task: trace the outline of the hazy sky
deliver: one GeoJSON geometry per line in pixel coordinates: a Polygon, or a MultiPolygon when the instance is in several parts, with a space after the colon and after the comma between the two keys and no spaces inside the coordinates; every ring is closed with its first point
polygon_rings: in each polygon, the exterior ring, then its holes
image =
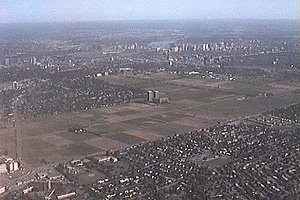
{"type": "Polygon", "coordinates": [[[109,20],[133,20],[164,19],[203,19],[226,18],[233,18],[278,19],[299,19],[300,7],[299,9],[300,0],[0,0],[0,23],[23,22],[42,22],[65,21],[86,21],[109,20]]]}

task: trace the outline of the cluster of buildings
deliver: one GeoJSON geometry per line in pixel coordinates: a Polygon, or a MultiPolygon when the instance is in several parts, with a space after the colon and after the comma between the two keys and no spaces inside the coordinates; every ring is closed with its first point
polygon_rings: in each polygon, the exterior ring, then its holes
{"type": "Polygon", "coordinates": [[[42,199],[49,200],[67,200],[74,199],[78,196],[76,195],[81,194],[81,193],[79,189],[75,190],[74,184],[70,183],[67,183],[63,181],[50,180],[46,181],[42,180],[40,181],[36,180],[28,184],[26,188],[21,191],[23,192],[17,192],[14,194],[9,194],[4,198],[7,199],[23,199],[38,200],[42,199]]]}
{"type": "MultiPolygon", "coordinates": [[[[300,195],[299,169],[299,159],[300,139],[299,134],[291,130],[276,129],[246,121],[227,124],[220,124],[213,127],[166,137],[156,141],[140,144],[121,150],[107,152],[103,155],[95,155],[59,164],[56,169],[72,183],[59,182],[61,190],[54,185],[55,180],[51,181],[53,185],[49,186],[49,181],[39,187],[35,185],[46,176],[40,175],[38,179],[27,186],[26,193],[19,194],[20,199],[36,199],[48,197],[54,194],[55,198],[84,199],[94,200],[99,199],[147,199],[151,200],[160,199],[254,199],[262,200],[267,199],[299,199],[300,195]],[[60,191],[64,188],[64,194],[60,191]]],[[[284,108],[285,116],[294,116],[293,111],[297,109],[292,105],[292,109],[284,108]]]]}
{"type": "Polygon", "coordinates": [[[250,118],[247,120],[251,121],[268,126],[272,127],[281,126],[285,126],[294,124],[300,122],[300,105],[299,103],[288,107],[286,107],[281,108],[271,111],[265,112],[256,116],[250,118]]]}
{"type": "Polygon", "coordinates": [[[110,163],[114,163],[118,162],[118,158],[108,155],[94,155],[96,156],[92,156],[81,159],[75,159],[63,164],[59,164],[56,168],[58,171],[66,177],[73,182],[79,183],[82,184],[88,184],[96,181],[104,177],[103,175],[104,171],[100,171],[103,169],[100,169],[101,165],[105,165],[110,163]]]}
{"type": "Polygon", "coordinates": [[[19,162],[11,158],[5,156],[1,156],[0,159],[0,174],[4,174],[11,173],[18,171],[20,168],[20,166],[19,162]]]}
{"type": "Polygon", "coordinates": [[[300,147],[300,139],[296,133],[277,130],[249,123],[237,123],[230,125],[219,125],[214,127],[168,137],[161,140],[134,146],[121,151],[111,152],[111,156],[102,156],[98,158],[90,158],[89,165],[85,160],[71,161],[63,166],[64,168],[89,166],[89,170],[93,169],[100,172],[109,171],[104,176],[89,184],[85,189],[86,199],[154,199],[229,199],[235,198],[246,199],[264,199],[268,198],[279,199],[299,197],[300,191],[297,173],[299,169],[297,153],[300,147]]]}
{"type": "Polygon", "coordinates": [[[148,102],[159,104],[167,103],[169,102],[169,98],[164,96],[165,95],[156,90],[155,91],[149,90],[147,94],[148,95],[147,98],[148,102]]]}
{"type": "MultiPolygon", "coordinates": [[[[7,186],[5,185],[6,184],[1,182],[1,176],[11,175],[9,174],[16,172],[20,170],[20,163],[17,161],[13,159],[6,156],[0,156],[0,196],[7,191],[7,186]]],[[[1,196],[0,197],[1,199],[1,196]]]]}
{"type": "Polygon", "coordinates": [[[34,65],[41,64],[37,62],[37,57],[29,57],[27,56],[26,58],[16,57],[7,57],[4,59],[4,63],[3,63],[5,67],[9,67],[9,66],[21,64],[25,63],[27,64],[34,65]]]}
{"type": "MultiPolygon", "coordinates": [[[[52,77],[51,79],[39,81],[31,87],[23,88],[18,107],[18,112],[22,117],[27,118],[50,115],[66,112],[95,108],[121,104],[137,99],[145,99],[146,94],[141,90],[131,89],[121,86],[116,86],[92,77],[77,77],[75,78],[60,76],[58,77],[52,77]]],[[[10,106],[8,103],[6,106],[10,106]]]]}
{"type": "MultiPolygon", "coordinates": [[[[260,39],[253,40],[232,38],[227,40],[207,42],[184,42],[170,41],[166,47],[156,49],[148,45],[149,41],[123,41],[115,43],[105,41],[98,46],[83,42],[77,45],[76,40],[72,41],[73,45],[50,41],[46,42],[38,41],[33,42],[29,41],[16,44],[17,48],[11,49],[11,51],[37,49],[39,54],[30,51],[26,53],[20,52],[4,55],[0,58],[4,66],[0,65],[0,81],[12,83],[14,94],[6,91],[0,95],[5,99],[17,94],[22,88],[26,91],[19,111],[28,116],[40,116],[59,113],[70,110],[77,110],[118,104],[139,97],[147,98],[145,92],[141,95],[135,95],[136,91],[127,91],[117,90],[103,91],[91,89],[91,94],[79,87],[74,93],[59,87],[54,88],[53,84],[62,85],[58,81],[52,81],[53,77],[63,73],[70,74],[70,78],[79,78],[84,76],[97,77],[115,74],[130,73],[134,74],[153,73],[163,71],[173,73],[197,76],[209,79],[234,81],[239,76],[266,76],[271,73],[264,70],[236,69],[224,66],[240,64],[246,65],[250,62],[257,62],[261,61],[271,64],[275,59],[276,67],[284,65],[291,66],[298,66],[294,63],[294,59],[288,59],[280,53],[294,51],[292,43],[281,40],[272,42],[268,40],[260,39]],[[253,59],[257,56],[265,56],[271,55],[265,59],[253,59]],[[33,93],[38,93],[38,97],[31,98],[33,93]],[[39,87],[44,89],[41,91],[35,91],[39,87]],[[63,103],[59,99],[63,99],[67,102],[63,103]],[[62,92],[68,93],[63,97],[62,92]],[[39,49],[42,45],[46,49],[39,49]],[[30,81],[35,83],[26,84],[30,81]]],[[[159,104],[169,102],[168,98],[158,93],[159,97],[155,97],[155,91],[151,91],[153,95],[148,93],[148,101],[159,104]]],[[[0,102],[4,109],[3,119],[7,119],[11,113],[10,104],[11,100],[0,102]]]]}
{"type": "Polygon", "coordinates": [[[16,66],[24,64],[33,66],[37,65],[41,65],[40,64],[37,60],[37,57],[33,56],[25,56],[25,57],[21,55],[22,56],[14,56],[6,57],[4,61],[4,65],[5,67],[16,66]]]}
{"type": "Polygon", "coordinates": [[[188,65],[192,64],[198,66],[211,66],[219,64],[224,65],[231,65],[242,64],[246,62],[253,62],[253,57],[257,56],[258,57],[265,56],[264,60],[267,61],[262,65],[277,65],[289,67],[292,63],[286,59],[282,59],[277,56],[276,55],[276,59],[264,55],[280,54],[292,49],[287,43],[283,41],[279,41],[273,42],[262,40],[247,40],[229,39],[231,40],[226,40],[207,43],[175,43],[177,42],[171,43],[170,49],[161,49],[157,52],[165,53],[170,66],[188,65]]]}
{"type": "MultiPolygon", "coordinates": [[[[36,57],[30,50],[28,54],[23,52],[5,56],[1,58],[3,66],[17,68],[31,68],[55,71],[68,70],[82,68],[96,68],[104,71],[96,74],[101,75],[114,71],[121,73],[130,69],[131,73],[153,71],[162,69],[170,71],[174,71],[177,67],[184,68],[192,64],[196,66],[208,66],[220,64],[223,65],[245,59],[254,60],[250,57],[263,55],[276,54],[276,58],[266,57],[267,63],[278,66],[285,65],[289,66],[296,65],[287,59],[281,59],[279,54],[283,52],[293,51],[295,47],[285,40],[273,41],[261,39],[252,40],[233,38],[225,40],[218,40],[210,42],[200,42],[196,41],[188,43],[174,41],[170,41],[166,47],[158,48],[151,47],[147,41],[139,43],[132,41],[118,41],[114,43],[104,41],[99,47],[93,44],[82,42],[79,44],[75,44],[69,46],[63,43],[54,45],[52,41],[47,42],[46,44],[41,41],[35,41],[32,45],[30,42],[26,43],[18,43],[19,48],[28,50],[31,48],[39,50],[35,45],[42,45],[44,47],[42,55],[36,57]],[[148,67],[152,62],[151,68],[148,67]],[[51,52],[55,52],[54,56],[51,52]]],[[[70,42],[77,43],[76,40],[70,42]]],[[[42,54],[38,50],[36,53],[42,54]]]]}

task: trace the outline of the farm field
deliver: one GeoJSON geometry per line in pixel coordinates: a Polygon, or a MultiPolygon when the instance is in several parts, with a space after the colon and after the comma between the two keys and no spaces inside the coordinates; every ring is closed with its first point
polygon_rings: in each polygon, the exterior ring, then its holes
{"type": "MultiPolygon", "coordinates": [[[[257,114],[265,111],[299,102],[299,93],[292,92],[300,88],[287,86],[282,83],[273,85],[269,80],[267,85],[262,81],[253,86],[248,79],[244,82],[240,80],[235,82],[229,81],[220,81],[170,74],[162,73],[153,75],[136,75],[108,76],[100,78],[115,84],[119,84],[146,90],[157,90],[170,98],[170,103],[159,105],[147,103],[137,103],[133,102],[112,107],[106,107],[31,119],[21,121],[21,145],[23,161],[35,167],[41,166],[45,163],[53,164],[74,158],[129,147],[135,144],[156,140],[163,137],[181,133],[214,125],[220,122],[224,122],[257,114]],[[87,131],[78,133],[67,131],[73,127],[82,127],[87,131]],[[268,92],[275,92],[272,96],[262,95],[268,92]]],[[[15,145],[14,128],[10,124],[0,130],[0,151],[6,150],[9,156],[15,157],[15,145]]]]}

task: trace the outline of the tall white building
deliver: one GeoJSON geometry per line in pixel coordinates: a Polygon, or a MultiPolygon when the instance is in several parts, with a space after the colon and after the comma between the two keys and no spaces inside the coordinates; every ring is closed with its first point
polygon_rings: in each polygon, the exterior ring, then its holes
{"type": "Polygon", "coordinates": [[[153,94],[154,98],[158,99],[159,97],[159,91],[154,91],[154,96],[153,94]]]}
{"type": "Polygon", "coordinates": [[[5,64],[4,62],[5,66],[9,66],[10,64],[10,59],[9,58],[5,58],[5,64]]]}
{"type": "Polygon", "coordinates": [[[153,102],[154,95],[153,91],[148,91],[148,100],[149,102],[153,102]]]}
{"type": "Polygon", "coordinates": [[[30,60],[30,62],[32,65],[36,65],[37,63],[37,58],[36,57],[32,57],[30,60]]]}
{"type": "Polygon", "coordinates": [[[15,80],[12,84],[12,89],[17,90],[19,87],[17,80],[16,82],[15,80]]]}

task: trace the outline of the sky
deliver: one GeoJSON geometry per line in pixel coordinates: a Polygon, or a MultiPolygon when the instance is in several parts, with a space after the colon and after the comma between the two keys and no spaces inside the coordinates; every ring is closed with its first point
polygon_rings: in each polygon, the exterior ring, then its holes
{"type": "Polygon", "coordinates": [[[0,0],[0,23],[44,22],[65,22],[88,21],[115,20],[143,20],[198,19],[237,19],[241,18],[246,19],[300,19],[300,0],[0,0]]]}

